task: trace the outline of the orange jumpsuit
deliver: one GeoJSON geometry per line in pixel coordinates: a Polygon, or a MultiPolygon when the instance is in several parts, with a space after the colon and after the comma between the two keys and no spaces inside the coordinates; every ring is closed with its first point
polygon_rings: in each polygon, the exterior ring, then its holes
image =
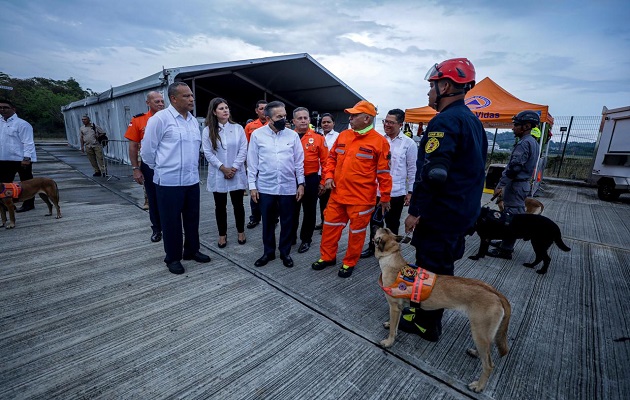
{"type": "Polygon", "coordinates": [[[249,143],[253,131],[267,124],[263,122],[259,119],[257,119],[253,121],[246,125],[244,129],[248,143],[249,143]]]}
{"type": "Polygon", "coordinates": [[[324,221],[320,251],[322,260],[329,261],[336,259],[338,244],[344,227],[350,222],[348,247],[342,263],[353,268],[358,261],[363,247],[367,229],[376,201],[377,187],[381,190],[381,202],[389,202],[392,186],[392,180],[390,172],[390,146],[386,138],[373,129],[364,134],[359,134],[349,128],[341,133],[329,153],[322,176],[322,182],[332,178],[335,185],[332,190],[329,202],[324,212],[324,221]]]}

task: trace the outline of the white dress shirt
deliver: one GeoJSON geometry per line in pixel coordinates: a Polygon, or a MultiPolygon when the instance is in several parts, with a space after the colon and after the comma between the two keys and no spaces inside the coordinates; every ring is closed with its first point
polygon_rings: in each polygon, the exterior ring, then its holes
{"type": "Polygon", "coordinates": [[[201,142],[201,136],[197,121],[189,111],[185,119],[171,104],[167,109],[159,111],[148,120],[144,136],[141,142],[141,156],[144,163],[154,170],[154,183],[163,186],[190,186],[199,182],[199,153],[201,142]]]}
{"type": "MultiPolygon", "coordinates": [[[[391,156],[390,165],[391,163],[390,172],[392,176],[392,186],[391,197],[396,197],[403,196],[413,191],[413,185],[415,180],[416,168],[416,163],[418,155],[418,148],[415,142],[401,132],[392,140],[389,136],[385,135],[390,145],[391,156]]],[[[380,196],[380,192],[377,194],[380,196]]]]}
{"type": "Polygon", "coordinates": [[[33,130],[31,125],[24,120],[19,118],[16,113],[14,114],[5,121],[4,118],[0,117],[0,160],[5,161],[22,161],[26,157],[30,157],[32,162],[36,162],[36,152],[34,143],[33,130]]]}
{"type": "Polygon", "coordinates": [[[339,132],[338,132],[333,129],[334,130],[332,130],[326,134],[324,134],[325,141],[328,149],[331,149],[333,145],[337,139],[339,135],[339,132]]]}
{"type": "Polygon", "coordinates": [[[205,157],[209,163],[208,169],[207,188],[208,192],[218,192],[225,193],[236,190],[247,190],[247,177],[244,165],[247,155],[247,139],[243,127],[238,124],[228,122],[224,125],[219,123],[219,133],[220,141],[217,140],[217,150],[213,149],[209,135],[209,128],[205,127],[202,133],[202,146],[205,157]],[[236,168],[237,171],[232,179],[226,179],[224,174],[218,169],[223,165],[227,168],[236,168]]]}
{"type": "Polygon", "coordinates": [[[251,136],[248,150],[247,163],[249,190],[257,189],[261,193],[275,195],[295,195],[297,191],[297,184],[304,184],[304,151],[298,134],[294,131],[287,128],[277,133],[273,132],[270,127],[266,125],[254,131],[251,136]]]}

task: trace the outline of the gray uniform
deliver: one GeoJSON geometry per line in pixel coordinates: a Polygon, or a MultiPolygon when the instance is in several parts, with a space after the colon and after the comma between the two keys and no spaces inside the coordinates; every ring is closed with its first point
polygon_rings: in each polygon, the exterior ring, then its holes
{"type": "MultiPolygon", "coordinates": [[[[502,174],[498,187],[503,188],[502,196],[503,198],[504,211],[514,214],[525,214],[525,200],[531,189],[531,180],[538,160],[539,146],[535,139],[528,133],[522,137],[513,150],[508,163],[502,174]]],[[[502,249],[511,251],[513,249],[515,240],[503,240],[501,247],[502,249]]]]}

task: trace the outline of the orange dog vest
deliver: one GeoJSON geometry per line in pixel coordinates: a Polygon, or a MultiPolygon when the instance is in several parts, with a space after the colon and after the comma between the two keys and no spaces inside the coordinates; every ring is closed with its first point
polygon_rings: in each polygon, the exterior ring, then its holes
{"type": "Polygon", "coordinates": [[[11,183],[4,183],[4,189],[0,194],[0,198],[12,198],[16,199],[20,197],[19,196],[22,190],[21,186],[19,184],[11,183]]]}
{"type": "Polygon", "coordinates": [[[379,285],[386,294],[395,298],[407,298],[411,301],[417,303],[424,301],[430,296],[437,278],[436,274],[413,265],[409,264],[402,268],[393,284],[387,287],[383,287],[382,277],[382,273],[379,277],[379,285]]]}

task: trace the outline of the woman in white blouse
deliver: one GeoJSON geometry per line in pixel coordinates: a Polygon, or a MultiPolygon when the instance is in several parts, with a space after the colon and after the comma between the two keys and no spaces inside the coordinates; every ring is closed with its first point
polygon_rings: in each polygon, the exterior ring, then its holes
{"type": "Polygon", "coordinates": [[[219,233],[218,248],[224,248],[227,244],[227,196],[229,192],[234,211],[235,221],[238,234],[238,244],[245,244],[246,240],[244,231],[245,217],[243,202],[244,191],[247,187],[246,169],[244,165],[247,155],[247,141],[244,130],[241,125],[234,123],[230,118],[229,106],[223,98],[214,98],[210,102],[202,136],[202,145],[205,157],[209,163],[208,167],[207,190],[213,193],[215,204],[215,214],[219,233]]]}

